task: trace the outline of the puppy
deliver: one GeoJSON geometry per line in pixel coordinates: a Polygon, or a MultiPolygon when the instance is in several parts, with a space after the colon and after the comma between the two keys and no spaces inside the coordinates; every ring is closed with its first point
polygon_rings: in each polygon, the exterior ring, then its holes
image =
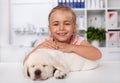
{"type": "Polygon", "coordinates": [[[53,76],[57,79],[61,79],[65,78],[68,73],[74,71],[88,70],[96,68],[98,65],[99,64],[95,61],[89,60],[85,58],[81,57],[81,56],[74,53],[65,53],[57,50],[49,49],[38,49],[38,50],[31,54],[24,64],[23,66],[23,70],[25,77],[27,77],[33,80],[44,80],[49,78],[53,76]]]}

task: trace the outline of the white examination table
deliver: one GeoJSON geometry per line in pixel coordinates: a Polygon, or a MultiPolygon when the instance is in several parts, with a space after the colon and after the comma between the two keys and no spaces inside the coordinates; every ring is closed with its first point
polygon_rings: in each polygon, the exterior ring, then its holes
{"type": "Polygon", "coordinates": [[[100,67],[94,70],[87,71],[73,72],[69,73],[65,79],[57,79],[53,78],[53,77],[47,80],[43,81],[33,81],[29,79],[27,79],[23,76],[22,69],[22,63],[0,63],[0,83],[120,83],[120,62],[101,62],[100,65],[100,67]]]}

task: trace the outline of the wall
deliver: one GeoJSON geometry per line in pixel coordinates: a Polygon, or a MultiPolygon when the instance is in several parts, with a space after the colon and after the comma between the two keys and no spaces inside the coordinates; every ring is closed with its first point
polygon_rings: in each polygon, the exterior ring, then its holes
{"type": "MultiPolygon", "coordinates": [[[[1,19],[0,22],[1,23],[0,26],[1,31],[0,29],[1,33],[0,31],[1,35],[0,38],[1,44],[1,48],[5,48],[4,47],[8,46],[8,37],[9,33],[8,35],[9,29],[9,16],[8,11],[9,13],[8,8],[8,0],[0,0],[0,14],[1,12],[0,19],[1,19]]],[[[2,49],[1,50],[1,56],[2,54],[2,49]]],[[[1,57],[2,59],[2,56],[1,57]]]]}
{"type": "Polygon", "coordinates": [[[27,48],[24,49],[25,48],[20,47],[14,47],[9,44],[9,0],[0,0],[0,61],[3,62],[18,62],[23,60],[25,52],[25,49],[27,50],[27,48]]]}
{"type": "MultiPolygon", "coordinates": [[[[1,59],[1,30],[0,31],[0,61],[1,59]]],[[[0,18],[1,18],[1,1],[0,2],[0,18]]],[[[1,28],[1,23],[2,19],[1,19],[0,20],[0,30],[1,28]]]]}
{"type": "MultiPolygon", "coordinates": [[[[9,23],[11,22],[10,9],[11,5],[10,7],[10,1],[11,1],[15,2],[14,1],[19,3],[24,2],[22,8],[24,5],[24,3],[29,2],[25,0],[0,0],[0,13],[1,11],[0,16],[0,30],[1,28],[0,32],[1,30],[0,39],[0,61],[3,62],[19,62],[23,61],[24,56],[33,48],[29,47],[24,47],[20,45],[21,46],[14,46],[11,44],[10,43],[11,38],[10,33],[11,24],[9,23]]],[[[48,26],[47,25],[47,24],[45,25],[44,21],[44,19],[48,20],[46,15],[47,15],[50,10],[52,10],[49,8],[53,7],[54,3],[51,4],[52,1],[46,0],[45,1],[41,0],[37,1],[39,0],[29,0],[31,1],[29,6],[28,4],[27,7],[30,6],[30,8],[32,3],[31,3],[32,1],[34,6],[35,4],[35,8],[37,5],[38,7],[42,5],[43,6],[45,7],[45,11],[44,9],[40,9],[38,8],[35,10],[33,10],[37,12],[37,15],[42,15],[40,17],[40,18],[41,19],[37,18],[37,23],[41,23],[39,24],[42,25],[48,26]],[[38,5],[37,3],[38,1],[38,5]],[[46,13],[43,13],[44,12],[46,13]]],[[[18,12],[17,14],[19,14],[18,16],[21,18],[23,17],[19,15],[22,15],[20,14],[19,13],[21,13],[22,12],[15,10],[18,12]]],[[[20,4],[18,4],[17,9],[19,5],[20,4]]],[[[32,15],[35,16],[36,16],[36,15],[32,15]]],[[[15,39],[18,37],[14,38],[15,39]]],[[[31,11],[30,9],[29,11],[31,11]]],[[[26,20],[25,18],[24,20],[26,20]]],[[[18,42],[20,42],[19,40],[18,42]]],[[[16,6],[16,3],[15,4],[16,6]]],[[[22,40],[21,41],[22,43],[22,40]]]]}

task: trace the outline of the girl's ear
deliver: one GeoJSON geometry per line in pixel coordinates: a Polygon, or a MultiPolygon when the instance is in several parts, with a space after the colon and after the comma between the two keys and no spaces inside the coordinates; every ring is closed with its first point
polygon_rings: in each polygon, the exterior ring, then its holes
{"type": "Polygon", "coordinates": [[[50,35],[51,30],[50,27],[50,23],[48,26],[48,32],[50,35]]]}
{"type": "Polygon", "coordinates": [[[48,30],[51,31],[51,27],[49,23],[48,28],[48,30]]]}
{"type": "Polygon", "coordinates": [[[76,23],[74,26],[74,33],[76,33],[78,25],[76,23]]]}

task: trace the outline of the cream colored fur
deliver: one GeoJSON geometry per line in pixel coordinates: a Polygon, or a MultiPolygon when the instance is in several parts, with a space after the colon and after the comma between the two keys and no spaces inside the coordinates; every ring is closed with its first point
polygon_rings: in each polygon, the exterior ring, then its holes
{"type": "Polygon", "coordinates": [[[60,51],[56,50],[48,49],[38,49],[38,50],[31,54],[24,64],[24,75],[27,77],[31,78],[33,80],[44,80],[49,78],[53,76],[58,79],[61,79],[65,77],[69,72],[73,71],[90,70],[96,68],[98,65],[99,64],[95,61],[89,60],[85,58],[81,57],[81,56],[74,53],[64,53],[60,51]],[[35,72],[36,70],[40,70],[40,75],[38,76],[36,76],[35,72]]]}

